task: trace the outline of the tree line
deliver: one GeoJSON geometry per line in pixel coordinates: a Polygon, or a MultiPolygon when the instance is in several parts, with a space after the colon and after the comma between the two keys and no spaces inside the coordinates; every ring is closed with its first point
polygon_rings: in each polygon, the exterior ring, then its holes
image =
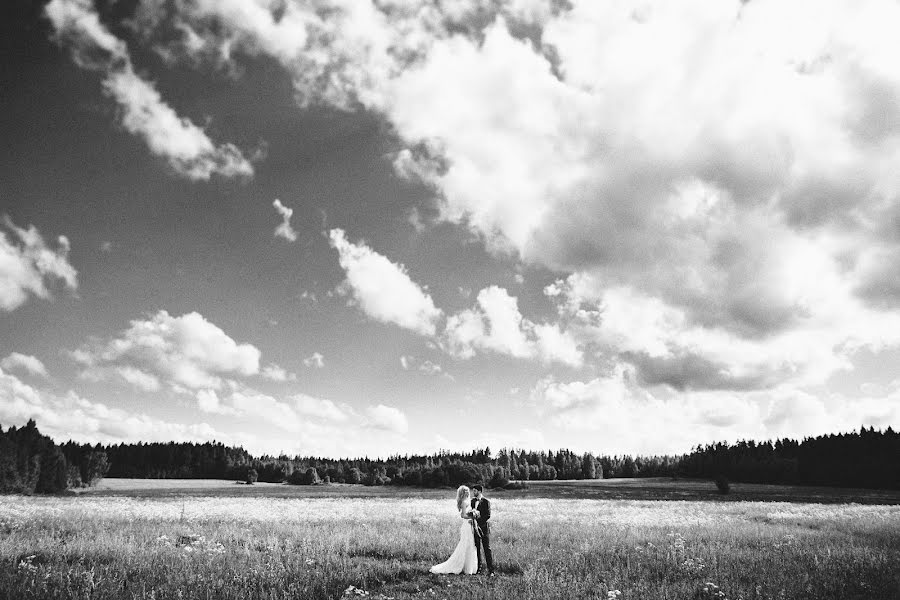
{"type": "Polygon", "coordinates": [[[5,433],[0,426],[0,493],[58,493],[67,489],[93,485],[107,473],[109,466],[107,455],[100,446],[83,445],[70,442],[60,446],[47,436],[40,434],[34,421],[30,420],[21,428],[11,427],[5,433]]]}
{"type": "Polygon", "coordinates": [[[216,442],[188,443],[79,444],[71,441],[58,446],[49,438],[40,434],[33,420],[22,428],[0,429],[0,492],[44,493],[96,483],[101,477],[158,478],[205,478],[288,483],[302,485],[333,483],[427,487],[441,487],[480,482],[490,487],[504,487],[529,481],[645,477],[725,478],[735,482],[794,484],[900,489],[900,435],[889,428],[884,431],[862,428],[859,432],[826,435],[799,441],[783,439],[772,442],[741,441],[734,444],[719,443],[696,447],[689,454],[644,456],[580,454],[564,449],[555,452],[502,449],[494,454],[489,447],[468,452],[440,452],[429,455],[396,455],[385,459],[270,456],[253,456],[245,449],[216,442]]]}
{"type": "Polygon", "coordinates": [[[893,489],[900,489],[900,434],[889,427],[883,432],[870,427],[852,433],[830,434],[798,441],[783,439],[772,442],[741,441],[732,445],[720,443],[697,447],[680,461],[679,473],[687,477],[725,477],[732,481],[762,483],[893,489]]]}

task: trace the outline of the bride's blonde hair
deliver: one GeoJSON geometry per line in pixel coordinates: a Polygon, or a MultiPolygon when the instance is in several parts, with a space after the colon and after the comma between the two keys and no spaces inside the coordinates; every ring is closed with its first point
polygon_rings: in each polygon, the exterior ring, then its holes
{"type": "Polygon", "coordinates": [[[460,485],[457,491],[457,498],[456,502],[458,511],[462,511],[465,505],[463,500],[470,496],[470,491],[468,487],[464,485],[460,485]]]}

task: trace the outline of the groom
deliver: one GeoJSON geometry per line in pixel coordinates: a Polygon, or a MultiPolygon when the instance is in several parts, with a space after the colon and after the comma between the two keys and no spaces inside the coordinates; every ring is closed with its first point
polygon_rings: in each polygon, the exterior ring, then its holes
{"type": "Polygon", "coordinates": [[[474,533],[477,558],[479,569],[481,564],[481,549],[484,549],[485,560],[488,571],[488,576],[493,577],[494,573],[491,547],[490,546],[490,533],[488,521],[490,518],[490,503],[488,499],[483,496],[483,488],[481,484],[477,484],[472,487],[474,497],[471,501],[471,508],[477,511],[476,518],[476,522],[478,526],[474,533]]]}

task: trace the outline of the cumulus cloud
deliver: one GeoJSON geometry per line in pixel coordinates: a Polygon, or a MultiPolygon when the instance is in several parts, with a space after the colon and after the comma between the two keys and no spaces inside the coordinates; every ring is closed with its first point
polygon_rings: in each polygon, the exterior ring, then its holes
{"type": "Polygon", "coordinates": [[[562,331],[557,324],[535,324],[523,317],[519,310],[517,299],[509,295],[508,291],[497,286],[489,286],[478,293],[476,306],[448,317],[444,337],[445,348],[453,355],[460,358],[471,358],[478,350],[494,352],[520,358],[539,358],[546,362],[557,362],[573,366],[580,366],[583,357],[575,339],[567,332],[562,331]]]}
{"type": "Polygon", "coordinates": [[[261,370],[260,375],[264,378],[274,381],[280,382],[291,381],[295,381],[297,378],[296,374],[290,373],[283,368],[276,364],[270,363],[261,370]]]}
{"type": "MultiPolygon", "coordinates": [[[[364,245],[350,243],[341,229],[333,229],[330,233],[331,246],[338,250],[340,263],[348,276],[342,286],[364,313],[377,320],[392,323],[438,340],[446,351],[456,358],[471,358],[480,350],[526,359],[539,359],[546,363],[555,362],[575,367],[582,365],[583,353],[571,333],[562,329],[558,323],[535,323],[523,317],[518,307],[518,301],[503,288],[493,286],[480,290],[475,307],[447,316],[443,332],[438,334],[438,324],[443,314],[424,289],[411,279],[402,265],[398,265],[364,245]]],[[[400,357],[405,370],[415,360],[411,357],[400,357]]]]}
{"type": "Polygon", "coordinates": [[[126,43],[112,34],[102,22],[91,0],[54,0],[46,6],[45,11],[60,41],[71,49],[74,60],[80,67],[100,72],[103,77],[103,91],[115,101],[120,109],[120,123],[125,130],[142,138],[152,153],[165,159],[174,172],[191,180],[208,180],[214,173],[226,177],[248,177],[253,175],[253,167],[237,147],[229,143],[214,145],[204,130],[180,115],[164,101],[154,85],[136,74],[126,43]]]}
{"type": "MultiPolygon", "coordinates": [[[[782,3],[771,0],[692,0],[676,5],[660,0],[641,4],[523,0],[460,3],[323,1],[315,4],[152,0],[141,4],[137,20],[153,43],[194,64],[239,65],[243,56],[271,58],[282,65],[294,83],[300,107],[315,103],[381,114],[403,145],[392,161],[397,175],[426,185],[442,219],[472,229],[491,251],[566,274],[547,291],[560,307],[558,323],[533,323],[504,289],[485,288],[472,308],[447,316],[444,331],[439,328],[443,313],[402,268],[364,245],[350,243],[340,229],[329,233],[348,277],[343,288],[366,315],[435,338],[457,358],[487,352],[568,364],[622,364],[628,385],[601,379],[584,382],[586,392],[556,383],[545,391],[558,403],[590,403],[604,385],[623,402],[609,406],[628,422],[627,406],[652,407],[676,419],[679,410],[718,423],[769,423],[760,435],[785,421],[776,408],[760,418],[755,389],[780,395],[785,406],[804,406],[811,419],[822,411],[800,388],[823,384],[838,371],[851,368],[854,352],[900,346],[899,234],[900,80],[895,62],[900,43],[890,24],[900,19],[900,6],[886,0],[782,3]],[[646,396],[643,388],[664,388],[682,393],[684,405],[646,396]],[[710,393],[737,412],[720,415],[710,393]]],[[[117,40],[87,19],[79,27],[94,45],[114,55],[117,40]]]]}
{"type": "Polygon", "coordinates": [[[120,378],[127,383],[139,389],[149,392],[154,392],[159,390],[161,386],[158,378],[153,375],[133,366],[125,365],[125,366],[112,367],[112,371],[120,378]]]}
{"type": "Polygon", "coordinates": [[[332,229],[329,233],[330,245],[338,251],[340,264],[346,273],[343,289],[366,315],[378,321],[395,324],[423,335],[433,335],[442,313],[434,304],[430,295],[410,278],[404,266],[396,264],[364,244],[354,244],[347,239],[343,229],[332,229]]]}
{"type": "Polygon", "coordinates": [[[8,371],[20,370],[28,373],[46,378],[48,375],[45,365],[39,359],[34,356],[13,352],[0,361],[0,367],[8,371]]]}
{"type": "Polygon", "coordinates": [[[210,389],[199,390],[196,394],[198,406],[203,412],[238,417],[243,422],[261,422],[267,427],[273,427],[282,433],[299,434],[303,432],[320,431],[324,428],[347,421],[353,413],[353,409],[347,405],[339,406],[331,400],[316,398],[302,393],[280,398],[267,394],[235,381],[230,380],[221,392],[210,389]]]}
{"type": "Polygon", "coordinates": [[[351,419],[354,413],[352,409],[346,405],[342,407],[330,400],[317,398],[307,395],[301,394],[293,395],[291,399],[296,409],[300,414],[321,419],[335,423],[342,423],[351,419]]]}
{"type": "Polygon", "coordinates": [[[282,223],[278,225],[274,231],[274,236],[282,238],[290,242],[296,241],[298,237],[297,231],[291,226],[290,221],[293,213],[293,209],[287,207],[282,204],[278,198],[272,203],[276,211],[283,219],[282,223]]]}
{"type": "Polygon", "coordinates": [[[280,398],[261,392],[243,384],[231,380],[219,394],[214,390],[199,390],[196,394],[199,408],[204,412],[240,418],[242,422],[260,422],[275,429],[274,437],[290,434],[298,436],[297,441],[309,443],[321,447],[327,440],[340,442],[348,439],[365,437],[372,429],[387,434],[405,434],[408,430],[407,416],[400,409],[379,404],[360,407],[303,394],[294,394],[280,398]]]}
{"type": "Polygon", "coordinates": [[[430,375],[435,375],[442,374],[443,370],[440,365],[429,360],[425,360],[419,367],[420,371],[430,375]]]}
{"type": "Polygon", "coordinates": [[[378,405],[367,408],[365,412],[368,419],[368,425],[376,429],[384,430],[396,433],[406,433],[408,430],[408,420],[404,413],[397,408],[378,404],[378,405]]]}
{"type": "Polygon", "coordinates": [[[437,376],[438,375],[451,380],[456,380],[453,376],[445,372],[441,365],[430,360],[419,361],[416,357],[409,355],[402,355],[400,358],[401,367],[405,370],[412,370],[414,369],[427,375],[437,376]]]}
{"type": "Polygon", "coordinates": [[[42,432],[61,442],[71,439],[82,443],[188,442],[207,442],[213,439],[230,444],[240,444],[252,452],[277,455],[282,453],[338,456],[370,454],[374,448],[382,448],[386,456],[408,430],[407,416],[399,409],[382,405],[367,406],[357,410],[349,405],[301,394],[278,399],[231,380],[221,390],[203,389],[195,391],[198,407],[204,414],[239,423],[242,431],[216,429],[204,421],[189,424],[172,422],[145,413],[132,411],[87,399],[73,391],[60,395],[28,384],[0,367],[0,420],[5,426],[22,425],[33,418],[42,432]]]}
{"type": "Polygon", "coordinates": [[[325,364],[324,361],[324,357],[320,352],[315,352],[311,355],[303,359],[303,364],[307,367],[324,368],[325,364]]]}
{"type": "Polygon", "coordinates": [[[86,443],[102,443],[168,441],[185,441],[204,442],[212,439],[225,440],[229,437],[205,423],[188,424],[174,423],[143,414],[129,411],[86,399],[71,391],[61,396],[28,385],[11,374],[0,369],[0,420],[6,425],[22,425],[33,418],[42,432],[61,442],[70,439],[86,443]]]}
{"type": "Polygon", "coordinates": [[[176,317],[162,310],[147,318],[135,320],[120,335],[105,342],[99,341],[84,345],[71,353],[72,358],[84,367],[83,376],[98,380],[118,377],[141,389],[152,391],[159,389],[160,382],[193,390],[222,388],[224,376],[250,376],[259,373],[260,350],[249,344],[236,342],[218,327],[195,312],[176,317]]]}
{"type": "Polygon", "coordinates": [[[539,414],[566,430],[588,430],[608,452],[673,453],[685,452],[697,444],[725,440],[732,442],[742,439],[771,439],[788,436],[794,439],[857,428],[862,424],[882,428],[900,423],[900,407],[897,389],[880,398],[851,398],[835,394],[818,397],[786,386],[764,391],[748,391],[738,392],[704,391],[665,396],[650,393],[636,381],[632,368],[618,364],[612,373],[586,381],[561,382],[551,377],[541,379],[531,391],[531,401],[539,414]]]}
{"type": "Polygon", "coordinates": [[[11,311],[23,305],[31,295],[48,300],[51,296],[49,285],[59,280],[68,290],[74,291],[78,288],[77,271],[68,261],[70,247],[69,241],[64,235],[57,238],[58,249],[54,249],[48,246],[37,229],[32,225],[25,229],[16,226],[8,216],[2,218],[2,226],[9,230],[10,235],[0,227],[0,310],[11,311]]]}
{"type": "MultiPolygon", "coordinates": [[[[794,372],[802,379],[822,377],[845,365],[852,348],[899,343],[889,337],[898,304],[896,260],[900,245],[895,226],[900,179],[893,167],[900,152],[900,78],[890,58],[900,47],[888,24],[900,17],[896,3],[874,0],[860,10],[852,3],[693,0],[682,7],[655,0],[639,7],[615,2],[372,3],[334,1],[313,9],[292,2],[277,8],[233,2],[148,3],[143,14],[159,32],[171,25],[194,36],[181,54],[234,63],[243,55],[272,57],[291,74],[301,106],[319,102],[349,110],[360,105],[385,117],[406,147],[395,156],[397,174],[429,184],[439,199],[440,218],[470,227],[496,252],[513,253],[525,261],[597,279],[611,294],[638,298],[649,313],[631,316],[649,326],[659,315],[676,317],[665,340],[648,328],[612,331],[608,318],[600,340],[583,340],[634,357],[647,381],[689,379],[683,386],[768,386],[794,372]],[[717,348],[735,343],[751,352],[752,360],[711,359],[717,348]],[[795,370],[780,358],[792,352],[802,364],[795,370]],[[767,353],[778,357],[769,364],[758,357],[767,353]]],[[[485,318],[477,309],[453,322],[464,354],[484,338],[484,347],[520,356],[532,352],[514,328],[503,334],[478,330],[485,318]]],[[[541,346],[546,354],[561,354],[559,335],[543,329],[541,346]]],[[[417,320],[409,328],[431,331],[417,320]]]]}
{"type": "MultiPolygon", "coordinates": [[[[560,316],[579,343],[592,347],[601,355],[615,355],[636,367],[638,380],[648,385],[664,384],[679,390],[726,389],[738,390],[768,388],[789,382],[797,386],[822,384],[837,371],[853,368],[850,359],[860,347],[881,348],[897,344],[900,315],[881,312],[866,306],[847,286],[834,282],[828,293],[823,292],[803,322],[776,334],[765,336],[748,336],[714,323],[694,321],[687,309],[672,306],[654,296],[638,292],[630,287],[605,285],[598,277],[576,274],[547,288],[545,292],[558,303],[560,316]]],[[[824,280],[829,275],[815,270],[802,278],[824,280]]],[[[795,261],[798,255],[790,255],[783,262],[795,261]]]]}

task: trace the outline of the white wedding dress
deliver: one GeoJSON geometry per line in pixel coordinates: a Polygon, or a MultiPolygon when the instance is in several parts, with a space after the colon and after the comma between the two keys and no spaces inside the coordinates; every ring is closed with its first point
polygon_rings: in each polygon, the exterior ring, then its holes
{"type": "Polygon", "coordinates": [[[460,527],[460,539],[455,549],[451,555],[445,562],[431,567],[430,572],[438,574],[475,574],[478,569],[478,564],[472,522],[468,517],[472,509],[466,509],[459,514],[464,519],[460,527]]]}

